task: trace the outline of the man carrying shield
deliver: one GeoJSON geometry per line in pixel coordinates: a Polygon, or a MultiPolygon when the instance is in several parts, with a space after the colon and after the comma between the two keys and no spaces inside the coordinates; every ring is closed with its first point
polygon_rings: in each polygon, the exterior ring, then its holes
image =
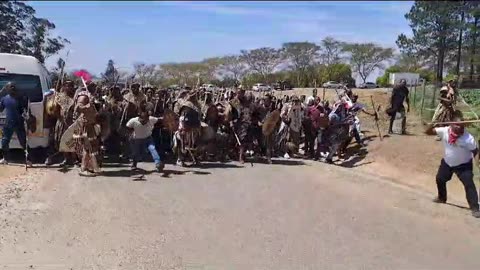
{"type": "MultiPolygon", "coordinates": [[[[63,135],[69,126],[73,124],[73,109],[75,90],[73,81],[67,80],[69,81],[65,81],[60,92],[55,94],[51,110],[53,110],[54,117],[57,119],[53,133],[53,143],[49,146],[51,155],[48,156],[45,163],[48,166],[53,164],[53,160],[54,156],[58,154],[60,142],[63,135]]],[[[64,160],[61,166],[69,165],[73,165],[74,159],[71,153],[64,153],[64,160]]]]}

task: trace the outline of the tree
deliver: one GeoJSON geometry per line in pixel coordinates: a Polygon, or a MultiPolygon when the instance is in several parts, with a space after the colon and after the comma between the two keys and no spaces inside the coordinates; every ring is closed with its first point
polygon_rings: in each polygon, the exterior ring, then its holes
{"type": "Polygon", "coordinates": [[[298,85],[300,85],[302,79],[305,80],[307,70],[310,66],[314,65],[319,55],[320,47],[314,43],[306,42],[291,42],[282,44],[282,50],[283,56],[289,63],[291,68],[297,73],[296,80],[298,85]]]}
{"type": "Polygon", "coordinates": [[[328,66],[329,65],[335,64],[340,62],[341,58],[340,56],[343,50],[345,43],[341,41],[339,41],[331,37],[325,37],[321,42],[322,51],[321,56],[322,63],[328,66]]]}
{"type": "Polygon", "coordinates": [[[423,64],[418,58],[413,55],[403,53],[399,55],[395,64],[397,66],[401,69],[407,72],[412,72],[424,66],[423,64]]]}
{"type": "Polygon", "coordinates": [[[216,79],[218,74],[219,69],[222,64],[222,58],[220,57],[211,57],[213,58],[209,58],[205,59],[196,66],[194,67],[197,69],[198,75],[202,78],[206,79],[208,81],[212,81],[216,79]]]}
{"type": "Polygon", "coordinates": [[[344,47],[344,51],[349,53],[349,59],[354,72],[358,74],[365,83],[368,76],[375,70],[379,68],[383,68],[383,63],[393,57],[393,48],[384,48],[379,46],[372,43],[354,43],[352,44],[346,44],[344,47]]]}
{"type": "Polygon", "coordinates": [[[345,43],[337,40],[331,37],[325,37],[321,42],[322,49],[321,56],[321,61],[324,65],[324,75],[322,79],[326,81],[335,80],[333,77],[333,73],[335,72],[335,64],[339,64],[341,61],[341,55],[343,51],[343,47],[345,46],[345,43]]]}
{"type": "Polygon", "coordinates": [[[246,64],[240,56],[234,55],[230,55],[222,58],[221,61],[222,62],[219,68],[223,76],[230,77],[234,80],[237,81],[241,81],[243,77],[247,74],[248,70],[248,68],[246,64]]]}
{"type": "Polygon", "coordinates": [[[138,63],[134,63],[134,73],[139,80],[141,82],[139,82],[142,86],[148,84],[146,83],[151,83],[152,79],[154,78],[155,72],[155,67],[157,67],[153,64],[138,63]]]}
{"type": "Polygon", "coordinates": [[[410,10],[404,17],[409,21],[414,36],[410,38],[403,34],[399,35],[396,43],[402,52],[416,55],[425,59],[433,58],[436,62],[435,69],[437,82],[441,82],[443,77],[444,63],[446,55],[455,48],[458,40],[458,36],[455,31],[460,26],[459,15],[461,2],[457,1],[416,1],[410,10]]]}
{"type": "Polygon", "coordinates": [[[114,65],[114,61],[110,59],[107,64],[107,67],[104,73],[101,74],[101,76],[107,84],[114,84],[116,80],[118,75],[118,71],[115,69],[114,65]]]}
{"type": "Polygon", "coordinates": [[[61,37],[50,37],[51,30],[55,29],[55,24],[44,18],[39,18],[35,16],[35,10],[23,1],[0,1],[0,52],[11,53],[16,53],[30,55],[36,57],[40,62],[44,63],[45,59],[59,52],[69,41],[61,37]]]}
{"type": "Polygon", "coordinates": [[[460,8],[459,6],[460,18],[460,22],[458,30],[459,30],[458,37],[456,61],[456,65],[455,72],[458,77],[460,74],[460,70],[462,55],[462,51],[463,39],[465,24],[465,14],[467,10],[467,5],[465,1],[462,1],[460,8]]]}
{"type": "Polygon", "coordinates": [[[50,31],[56,28],[55,24],[44,18],[40,18],[32,17],[30,21],[30,25],[27,33],[27,37],[22,41],[22,53],[28,55],[36,57],[41,63],[45,63],[45,59],[57,53],[64,48],[66,44],[70,43],[68,40],[61,37],[50,37],[50,31]]]}
{"type": "Polygon", "coordinates": [[[26,30],[26,25],[30,18],[34,16],[35,10],[23,2],[17,1],[0,1],[0,52],[9,53],[21,53],[21,43],[24,37],[24,33],[26,30]]]}
{"type": "Polygon", "coordinates": [[[282,61],[282,57],[280,51],[276,49],[267,47],[263,47],[261,48],[248,51],[244,50],[241,50],[241,58],[246,62],[250,69],[252,71],[260,74],[265,81],[267,79],[267,75],[272,73],[275,69],[282,61]]]}
{"type": "Polygon", "coordinates": [[[478,39],[478,35],[480,34],[478,30],[480,22],[480,2],[476,1],[465,1],[466,7],[465,38],[465,47],[467,47],[466,57],[466,61],[468,66],[470,80],[473,80],[473,76],[479,69],[475,70],[475,64],[480,62],[480,58],[477,53],[478,39]]]}

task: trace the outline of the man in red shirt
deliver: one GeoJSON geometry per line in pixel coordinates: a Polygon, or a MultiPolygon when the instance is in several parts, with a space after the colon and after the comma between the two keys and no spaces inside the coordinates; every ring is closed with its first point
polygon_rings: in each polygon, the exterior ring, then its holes
{"type": "Polygon", "coordinates": [[[309,158],[318,158],[319,149],[320,143],[321,145],[322,118],[325,118],[325,112],[322,106],[314,101],[313,97],[310,97],[307,101],[307,107],[305,115],[305,120],[306,118],[305,125],[306,126],[305,133],[305,139],[306,147],[305,151],[309,158]],[[315,151],[315,139],[318,138],[317,143],[318,144],[317,151],[317,155],[314,155],[315,151]]]}

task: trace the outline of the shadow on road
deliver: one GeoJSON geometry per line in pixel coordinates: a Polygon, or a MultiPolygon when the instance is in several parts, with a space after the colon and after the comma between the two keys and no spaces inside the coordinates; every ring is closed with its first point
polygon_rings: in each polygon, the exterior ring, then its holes
{"type": "Polygon", "coordinates": [[[139,168],[135,170],[129,169],[124,169],[108,171],[102,171],[101,176],[110,177],[129,177],[140,176],[142,179],[145,175],[149,175],[157,171],[153,170],[149,170],[149,171],[142,169],[139,168]]]}
{"type": "Polygon", "coordinates": [[[188,170],[184,171],[174,170],[163,170],[161,177],[168,178],[170,178],[171,175],[183,175],[189,173],[191,173],[197,175],[207,175],[211,174],[210,172],[198,171],[188,170]]]}
{"type": "Polygon", "coordinates": [[[272,160],[272,165],[277,165],[294,166],[301,166],[306,165],[306,163],[302,161],[296,160],[288,160],[284,159],[286,160],[272,160]]]}
{"type": "Polygon", "coordinates": [[[463,206],[451,203],[447,203],[449,202],[445,203],[450,206],[456,207],[461,209],[470,210],[470,208],[463,206]]]}
{"type": "Polygon", "coordinates": [[[233,168],[243,168],[243,166],[239,166],[235,164],[227,163],[202,163],[198,166],[195,166],[201,169],[214,169],[218,168],[222,169],[233,168]]]}
{"type": "MultiPolygon", "coordinates": [[[[306,165],[306,163],[300,160],[281,159],[272,159],[272,164],[270,164],[268,165],[275,165],[294,166],[302,166],[306,165]]],[[[268,164],[267,159],[262,158],[257,160],[256,159],[253,163],[253,164],[257,163],[262,164],[268,164]]]]}
{"type": "MultiPolygon", "coordinates": [[[[346,152],[346,161],[340,162],[338,164],[339,166],[349,168],[353,168],[358,167],[372,163],[373,162],[369,162],[358,164],[367,157],[368,151],[367,149],[361,147],[360,145],[356,144],[357,145],[348,148],[346,152]]],[[[368,137],[366,138],[370,139],[373,137],[368,137]]]]}

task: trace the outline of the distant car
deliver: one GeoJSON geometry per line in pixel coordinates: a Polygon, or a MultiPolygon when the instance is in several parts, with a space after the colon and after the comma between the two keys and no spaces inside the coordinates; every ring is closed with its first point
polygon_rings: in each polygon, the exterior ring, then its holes
{"type": "Polygon", "coordinates": [[[334,89],[343,87],[343,84],[333,81],[329,81],[325,83],[322,86],[325,88],[332,88],[334,89]]]}
{"type": "Polygon", "coordinates": [[[265,84],[261,83],[258,83],[256,84],[252,87],[253,92],[254,91],[258,91],[260,92],[267,91],[271,90],[271,87],[265,84]]]}
{"type": "Polygon", "coordinates": [[[371,89],[378,88],[377,84],[372,82],[365,82],[367,83],[363,83],[359,85],[359,88],[364,89],[371,89]]]}
{"type": "Polygon", "coordinates": [[[274,90],[292,90],[293,88],[291,84],[287,81],[281,81],[274,83],[272,86],[274,90]]]}

